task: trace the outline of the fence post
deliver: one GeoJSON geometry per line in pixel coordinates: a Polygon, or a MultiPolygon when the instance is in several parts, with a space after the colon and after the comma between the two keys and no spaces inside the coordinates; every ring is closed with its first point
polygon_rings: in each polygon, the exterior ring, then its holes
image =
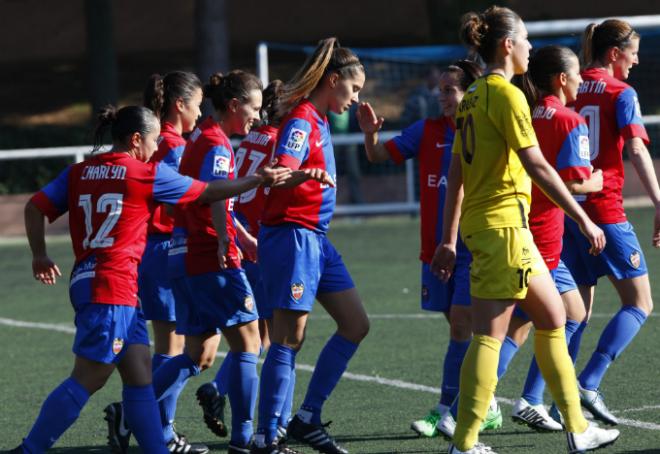
{"type": "Polygon", "coordinates": [[[268,47],[266,42],[260,42],[257,46],[257,59],[256,63],[257,73],[265,89],[269,82],[268,53],[268,47]]]}

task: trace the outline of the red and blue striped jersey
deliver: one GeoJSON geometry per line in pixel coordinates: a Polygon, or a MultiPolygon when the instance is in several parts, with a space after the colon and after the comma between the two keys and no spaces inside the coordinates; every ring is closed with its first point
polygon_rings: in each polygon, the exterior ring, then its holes
{"type": "MultiPolygon", "coordinates": [[[[452,155],[451,151],[455,132],[455,126],[451,118],[444,116],[439,118],[421,120],[404,129],[400,136],[395,137],[384,144],[394,162],[400,164],[408,159],[417,158],[419,162],[420,214],[421,253],[419,259],[425,263],[431,263],[434,252],[442,237],[443,219],[443,212],[447,187],[447,177],[452,155]]],[[[469,253],[459,238],[456,252],[461,256],[469,257],[469,253]]]]}
{"type": "Polygon", "coordinates": [[[31,200],[48,218],[51,222],[65,212],[69,211],[69,225],[76,265],[89,259],[96,263],[80,277],[92,277],[92,302],[97,303],[137,306],[137,269],[146,244],[147,222],[157,203],[182,204],[196,200],[206,187],[204,183],[182,176],[163,163],[145,163],[131,157],[126,153],[107,152],[94,156],[87,160],[69,167],[54,180],[33,196],[31,200]]]}
{"type": "MultiPolygon", "coordinates": [[[[293,169],[318,168],[326,170],[336,183],[336,172],[335,161],[329,126],[326,116],[320,114],[310,101],[304,100],[297,105],[284,119],[279,130],[275,156],[275,164],[293,169]]],[[[310,180],[292,188],[271,188],[267,198],[262,219],[262,224],[271,226],[286,223],[294,223],[311,230],[321,233],[327,233],[336,203],[336,188],[310,180]]]]}
{"type": "MultiPolygon", "coordinates": [[[[163,122],[161,129],[161,133],[158,142],[158,149],[149,161],[156,162],[163,162],[178,172],[181,156],[185,147],[185,140],[176,130],[172,124],[168,122],[163,122]]],[[[172,232],[174,223],[172,217],[167,214],[164,206],[158,205],[149,221],[148,234],[171,234],[172,232]]]]}
{"type": "Polygon", "coordinates": [[[624,181],[624,169],[622,157],[624,141],[637,136],[648,144],[649,139],[643,123],[637,94],[632,87],[608,74],[607,70],[600,68],[592,68],[581,72],[583,81],[579,88],[577,99],[574,106],[576,111],[586,119],[589,129],[589,137],[591,160],[593,167],[603,171],[604,186],[602,191],[588,195],[583,207],[593,222],[607,224],[624,222],[626,218],[623,206],[622,190],[624,181]]]}
{"type": "MultiPolygon", "coordinates": [[[[271,162],[277,139],[277,128],[268,125],[264,125],[250,132],[241,143],[236,152],[236,161],[237,177],[242,177],[252,175],[260,168],[271,162]]],[[[257,237],[266,199],[269,189],[260,186],[240,195],[235,206],[235,212],[238,219],[252,236],[257,237]]]]}
{"type": "MultiPolygon", "coordinates": [[[[585,120],[571,109],[564,106],[556,96],[550,95],[539,100],[532,112],[532,123],[541,149],[545,158],[557,171],[564,181],[590,179],[591,173],[590,154],[588,132],[585,120]]],[[[529,216],[529,224],[536,245],[550,270],[557,268],[561,252],[564,226],[564,212],[557,206],[534,184],[532,188],[532,200],[529,216]]]]}
{"type": "MultiPolygon", "coordinates": [[[[234,153],[229,139],[214,119],[210,117],[205,120],[191,133],[182,157],[179,169],[181,173],[206,182],[217,180],[233,180],[235,176],[234,153]]],[[[192,204],[185,207],[185,225],[187,232],[187,250],[185,261],[187,274],[193,275],[221,271],[217,255],[218,245],[217,233],[212,223],[210,206],[206,204],[192,204]]],[[[233,212],[234,198],[229,198],[225,202],[227,217],[226,227],[229,240],[229,245],[226,257],[228,268],[240,268],[240,262],[238,250],[236,244],[236,231],[233,212]]]]}

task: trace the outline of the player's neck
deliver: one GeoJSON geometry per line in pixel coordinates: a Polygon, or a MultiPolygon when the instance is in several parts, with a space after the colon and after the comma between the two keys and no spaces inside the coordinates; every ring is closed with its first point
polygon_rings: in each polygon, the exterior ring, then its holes
{"type": "Polygon", "coordinates": [[[595,61],[587,67],[589,68],[587,69],[602,69],[606,71],[610,76],[614,76],[614,69],[613,64],[609,63],[609,65],[599,61],[595,61]]]}
{"type": "Polygon", "coordinates": [[[184,134],[183,133],[183,126],[181,118],[177,115],[166,115],[163,121],[171,124],[176,132],[180,135],[184,134]]]}
{"type": "Polygon", "coordinates": [[[501,63],[494,63],[487,66],[486,70],[486,74],[496,74],[504,77],[507,81],[511,80],[514,74],[513,65],[505,61],[501,63]]]}
{"type": "Polygon", "coordinates": [[[312,92],[309,96],[308,100],[316,109],[323,117],[327,114],[328,106],[328,102],[324,100],[325,96],[317,89],[312,92]]]}

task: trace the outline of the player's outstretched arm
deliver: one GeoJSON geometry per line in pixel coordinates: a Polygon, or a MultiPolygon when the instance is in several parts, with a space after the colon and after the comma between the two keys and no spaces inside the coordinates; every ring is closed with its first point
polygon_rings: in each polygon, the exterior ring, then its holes
{"type": "Polygon", "coordinates": [[[318,168],[309,168],[305,169],[301,169],[293,171],[286,178],[281,180],[271,187],[284,188],[290,188],[298,185],[310,180],[313,180],[331,187],[335,187],[335,183],[334,180],[326,170],[318,168]]]}
{"type": "Polygon", "coordinates": [[[585,180],[571,180],[564,182],[569,191],[573,194],[586,194],[594,192],[598,192],[602,190],[603,186],[603,174],[601,169],[596,169],[595,171],[594,169],[590,178],[585,180]]]}
{"type": "Polygon", "coordinates": [[[292,171],[290,169],[282,167],[263,167],[252,175],[232,180],[216,180],[209,183],[204,191],[197,200],[202,203],[208,203],[233,197],[256,187],[260,185],[269,186],[275,185],[288,179],[292,171]]]}
{"type": "Polygon", "coordinates": [[[625,141],[624,146],[633,165],[647,193],[652,201],[655,208],[654,225],[652,240],[653,247],[660,248],[660,190],[653,163],[648,150],[642,139],[638,137],[634,137],[625,141]]]}
{"type": "Polygon", "coordinates": [[[462,165],[460,156],[453,153],[448,173],[448,178],[447,189],[443,214],[443,232],[442,239],[435,250],[431,265],[431,269],[439,278],[445,282],[449,280],[454,269],[456,258],[456,244],[457,240],[461,207],[463,196],[462,165]]]}
{"type": "Polygon", "coordinates": [[[24,215],[26,234],[33,257],[32,264],[32,269],[34,278],[47,285],[52,285],[56,283],[56,278],[61,275],[59,268],[47,255],[45,239],[45,215],[30,201],[25,205],[24,215]]]}
{"type": "Polygon", "coordinates": [[[378,132],[382,127],[384,121],[384,117],[378,117],[372,107],[368,102],[362,102],[359,106],[356,115],[359,125],[364,134],[364,141],[367,157],[370,162],[382,162],[388,160],[390,157],[389,153],[384,145],[378,141],[378,132]]]}
{"type": "Polygon", "coordinates": [[[605,237],[603,231],[591,221],[584,211],[571,195],[561,178],[556,171],[545,159],[541,151],[537,146],[517,150],[522,164],[529,175],[539,188],[557,205],[565,211],[565,213],[577,222],[582,232],[587,238],[591,245],[590,253],[594,255],[600,254],[605,246],[605,237]]]}

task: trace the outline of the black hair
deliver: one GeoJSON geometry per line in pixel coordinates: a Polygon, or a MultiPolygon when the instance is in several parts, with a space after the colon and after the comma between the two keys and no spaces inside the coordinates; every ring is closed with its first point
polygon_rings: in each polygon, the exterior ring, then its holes
{"type": "Polygon", "coordinates": [[[530,106],[535,105],[543,94],[551,93],[553,90],[552,82],[555,76],[561,73],[567,73],[570,69],[572,61],[576,61],[577,57],[573,51],[567,47],[555,45],[550,45],[541,48],[532,55],[529,61],[528,72],[524,74],[518,83],[525,95],[530,106]]]}
{"type": "Polygon", "coordinates": [[[189,72],[179,71],[174,71],[162,76],[159,74],[154,74],[150,77],[143,94],[144,106],[149,108],[161,119],[167,115],[171,106],[175,103],[177,99],[182,99],[186,104],[190,101],[197,90],[202,88],[201,80],[194,74],[189,72]]]}
{"type": "Polygon", "coordinates": [[[221,73],[216,73],[210,76],[209,83],[204,86],[204,96],[210,99],[216,111],[225,112],[229,106],[229,102],[233,99],[237,99],[242,102],[246,102],[249,98],[249,94],[253,90],[263,91],[263,87],[259,78],[253,74],[240,70],[234,70],[225,75],[221,73]]]}
{"type": "Polygon", "coordinates": [[[445,68],[442,72],[454,74],[458,77],[459,85],[464,93],[472,83],[482,75],[483,70],[477,63],[467,60],[457,60],[445,68]]]}
{"type": "Polygon", "coordinates": [[[503,38],[515,38],[518,24],[521,20],[520,16],[509,8],[492,5],[482,13],[470,12],[465,14],[461,19],[461,23],[459,34],[462,41],[478,53],[486,63],[492,63],[496,55],[498,44],[503,38]]]}
{"type": "Polygon", "coordinates": [[[97,118],[97,124],[94,133],[94,143],[93,152],[98,151],[103,144],[104,135],[109,128],[113,144],[127,145],[127,141],[133,134],[137,132],[144,136],[160,127],[159,121],[151,110],[142,106],[128,106],[118,109],[115,106],[107,105],[99,111],[97,118]]]}

